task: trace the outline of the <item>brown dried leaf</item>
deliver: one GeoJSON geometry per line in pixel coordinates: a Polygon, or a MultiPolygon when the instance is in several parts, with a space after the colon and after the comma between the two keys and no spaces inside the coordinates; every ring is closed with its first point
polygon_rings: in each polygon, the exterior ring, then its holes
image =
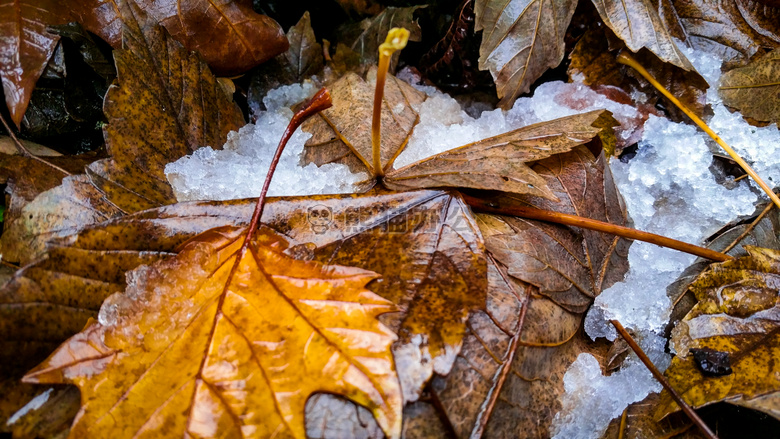
{"type": "MultiPolygon", "coordinates": [[[[590,112],[557,119],[552,121],[535,124],[506,133],[446,151],[402,168],[388,172],[383,181],[388,188],[398,190],[435,187],[456,187],[495,190],[520,194],[526,194],[556,199],[543,178],[526,164],[569,151],[578,145],[584,144],[599,136],[604,128],[610,128],[615,122],[607,111],[597,110],[590,112]]],[[[614,137],[611,141],[614,146],[614,137]]]]}
{"type": "Polygon", "coordinates": [[[621,417],[613,419],[605,432],[601,435],[601,439],[613,439],[617,437],[622,437],[628,439],[659,439],[664,438],[687,439],[699,439],[704,437],[685,415],[669,417],[661,421],[656,421],[653,417],[653,411],[660,396],[656,393],[652,393],[641,401],[629,405],[627,409],[626,425],[621,434],[621,417]]]}
{"type": "Polygon", "coordinates": [[[6,103],[14,123],[19,126],[26,110],[33,90],[37,81],[55,50],[59,37],[46,31],[48,25],[62,24],[72,20],[70,9],[53,0],[1,0],[0,5],[0,39],[2,46],[0,53],[0,71],[6,103]]]}
{"type": "MultiPolygon", "coordinates": [[[[563,393],[563,374],[580,353],[594,351],[581,330],[581,322],[588,305],[602,290],[622,278],[628,267],[626,258],[629,244],[625,239],[596,232],[511,217],[481,214],[477,218],[490,255],[488,300],[486,309],[471,315],[463,348],[449,376],[435,378],[432,388],[457,436],[512,437],[521,431],[524,437],[549,437],[551,420],[560,408],[558,397],[563,393]]],[[[491,200],[499,205],[518,204],[585,216],[622,225],[626,223],[627,216],[603,155],[597,160],[582,146],[572,151],[540,161],[533,167],[544,179],[561,201],[557,202],[530,196],[499,197],[491,200]]]]}
{"type": "Polygon", "coordinates": [[[730,64],[744,64],[763,47],[773,48],[780,46],[780,8],[774,10],[763,6],[758,2],[750,0],[666,0],[659,3],[659,13],[671,33],[691,48],[715,54],[730,64]]]}
{"type": "Polygon", "coordinates": [[[186,50],[132,2],[122,8],[124,27],[124,49],[114,52],[118,75],[117,83],[110,88],[104,100],[104,112],[109,122],[104,129],[107,148],[112,158],[94,163],[87,168],[88,174],[96,186],[105,193],[109,200],[125,212],[133,212],[173,202],[175,199],[163,171],[166,164],[187,154],[198,147],[208,145],[219,148],[223,144],[229,131],[238,129],[244,122],[240,110],[224,92],[205,64],[197,55],[186,50]]]}
{"type": "Polygon", "coordinates": [[[738,110],[745,116],[758,120],[780,123],[780,47],[771,52],[751,62],[747,66],[731,70],[722,76],[719,89],[719,93],[725,104],[738,110]]]}
{"type": "MultiPolygon", "coordinates": [[[[780,419],[780,375],[777,362],[771,360],[780,356],[780,298],[777,287],[780,277],[780,251],[747,246],[748,256],[722,263],[714,264],[690,286],[699,301],[673,331],[672,344],[677,354],[665,373],[670,383],[692,407],[698,407],[722,401],[753,408],[780,419]],[[689,351],[693,348],[708,348],[729,354],[732,374],[714,377],[702,374],[689,351]]],[[[667,392],[662,392],[655,416],[661,418],[680,409],[667,392]]]]}
{"type": "Polygon", "coordinates": [[[695,71],[694,67],[677,46],[665,24],[659,16],[655,2],[651,0],[592,0],[603,21],[627,46],[631,51],[636,52],[643,48],[647,48],[663,61],[670,63],[687,71],[695,71]]]}
{"type": "MultiPolygon", "coordinates": [[[[353,171],[366,170],[375,175],[372,165],[371,118],[373,110],[373,96],[375,85],[375,74],[370,74],[368,82],[355,73],[348,73],[329,87],[332,96],[333,106],[307,121],[301,128],[305,131],[312,133],[312,138],[308,140],[302,160],[306,163],[314,163],[320,166],[326,163],[343,163],[349,165],[353,171]]],[[[402,81],[389,74],[384,95],[381,118],[382,127],[381,152],[381,161],[383,168],[387,168],[406,145],[419,118],[418,113],[412,108],[425,100],[428,96],[402,81]],[[403,110],[397,112],[397,107],[403,110]]]]}
{"type": "Polygon", "coordinates": [[[135,437],[139,434],[191,435],[195,436],[232,435],[305,437],[304,410],[308,397],[317,391],[339,394],[369,408],[388,437],[400,436],[402,399],[390,347],[396,336],[375,318],[394,309],[391,303],[365,288],[378,274],[365,270],[294,259],[283,253],[289,242],[268,228],[256,231],[245,254],[240,251],[247,229],[226,227],[209,230],[187,242],[177,255],[133,273],[127,291],[109,298],[98,323],[87,327],[54,352],[50,358],[26,376],[25,382],[73,383],[81,387],[83,406],[70,432],[73,436],[94,437],[111,430],[113,437],[135,437]],[[106,380],[114,382],[110,389],[100,384],[106,380]]]}
{"type": "MultiPolygon", "coordinates": [[[[4,430],[10,432],[15,439],[37,438],[35,439],[66,438],[72,422],[79,409],[80,401],[80,394],[76,386],[61,386],[42,389],[38,386],[33,386],[26,384],[20,384],[23,386],[34,387],[38,392],[29,402],[11,417],[8,422],[2,422],[4,430]]],[[[0,419],[5,419],[0,413],[0,419]]]]}
{"type": "Polygon", "coordinates": [[[535,81],[549,68],[555,67],[562,61],[564,53],[564,36],[577,4],[575,0],[552,1],[536,0],[525,0],[510,2],[499,0],[475,0],[475,31],[483,30],[482,41],[480,48],[479,69],[489,69],[496,83],[498,96],[502,99],[499,104],[503,108],[509,108],[518,96],[529,91],[531,84],[535,81]]]}

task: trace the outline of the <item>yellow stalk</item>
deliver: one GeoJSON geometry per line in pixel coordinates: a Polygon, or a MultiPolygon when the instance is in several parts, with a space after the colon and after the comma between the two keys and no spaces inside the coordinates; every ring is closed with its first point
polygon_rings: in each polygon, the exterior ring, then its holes
{"type": "Polygon", "coordinates": [[[618,62],[633,68],[638,72],[700,127],[704,131],[730,155],[731,157],[765,192],[776,206],[780,207],[780,199],[756,172],[724,141],[700,118],[684,105],[654,78],[650,74],[645,68],[626,52],[622,52],[618,57],[618,62]]]}
{"type": "Polygon", "coordinates": [[[372,142],[373,170],[375,175],[380,177],[384,175],[384,171],[381,164],[380,146],[381,144],[381,110],[386,79],[391,57],[395,51],[403,49],[407,44],[409,36],[409,31],[403,28],[392,28],[388,33],[385,42],[379,46],[379,60],[376,81],[376,86],[374,98],[372,125],[372,142]]]}

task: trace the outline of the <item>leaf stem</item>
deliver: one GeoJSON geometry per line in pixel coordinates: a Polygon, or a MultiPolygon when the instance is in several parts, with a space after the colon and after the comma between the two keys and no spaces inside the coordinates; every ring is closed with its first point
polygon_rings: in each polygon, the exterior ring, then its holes
{"type": "Polygon", "coordinates": [[[239,254],[243,255],[248,245],[249,241],[257,228],[264,209],[267,193],[274,173],[280,159],[282,153],[292,135],[299,126],[307,119],[315,114],[332,106],[332,101],[329,92],[326,88],[322,88],[308,101],[303,104],[299,110],[295,113],[283,134],[272,160],[251,220],[247,230],[247,234],[239,254]]]}
{"type": "Polygon", "coordinates": [[[692,408],[687,404],[666,379],[662,373],[658,370],[646,354],[622,325],[619,321],[612,319],[610,322],[621,336],[664,388],[668,391],[683,411],[699,428],[705,436],[711,439],[717,439],[717,437],[692,408]]]}
{"type": "Polygon", "coordinates": [[[68,176],[72,175],[68,171],[41,158],[36,156],[29,151],[18,139],[10,126],[7,122],[2,114],[0,114],[0,120],[12,139],[17,149],[22,156],[38,161],[68,176]]]}
{"type": "Polygon", "coordinates": [[[662,85],[640,64],[632,57],[624,51],[617,58],[618,62],[633,68],[638,72],[658,90],[682,111],[728,153],[731,157],[761,188],[769,197],[776,206],[780,207],[780,199],[756,172],[752,168],[747,162],[746,162],[701,119],[683,104],[675,97],[662,85]]]}
{"type": "Polygon", "coordinates": [[[727,253],[737,245],[754,230],[754,229],[772,209],[776,206],[772,203],[768,203],[766,207],[755,219],[742,233],[723,250],[724,253],[727,253]]]}
{"type": "Polygon", "coordinates": [[[663,247],[670,248],[697,256],[721,262],[730,260],[734,257],[707,248],[701,247],[659,235],[583,217],[530,207],[516,206],[509,206],[503,207],[492,202],[488,202],[462,193],[465,202],[476,210],[484,212],[509,215],[567,225],[613,234],[621,237],[643,241],[663,247]]]}
{"type": "Polygon", "coordinates": [[[381,112],[384,93],[384,87],[386,80],[391,57],[395,51],[402,49],[406,46],[409,36],[409,31],[403,28],[391,28],[387,35],[386,41],[379,46],[379,58],[374,99],[372,121],[372,157],[373,169],[375,176],[380,177],[384,175],[384,170],[381,164],[381,112]]]}

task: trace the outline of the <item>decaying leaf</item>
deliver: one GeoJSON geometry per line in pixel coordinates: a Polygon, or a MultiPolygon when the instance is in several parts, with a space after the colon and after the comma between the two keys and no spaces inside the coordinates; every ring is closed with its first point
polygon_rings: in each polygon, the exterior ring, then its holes
{"type": "MultiPolygon", "coordinates": [[[[558,397],[563,393],[563,374],[580,353],[593,351],[581,329],[581,322],[588,305],[602,290],[622,278],[628,267],[626,256],[629,243],[621,238],[596,232],[503,216],[478,214],[477,218],[490,255],[488,302],[485,309],[471,315],[463,349],[449,375],[435,378],[431,387],[457,437],[515,437],[520,431],[526,437],[549,437],[551,420],[560,408],[558,397]]],[[[584,216],[617,224],[625,224],[627,216],[603,155],[597,161],[585,147],[579,147],[568,153],[560,154],[538,162],[533,168],[545,179],[560,201],[556,202],[528,195],[496,198],[491,201],[499,205],[519,204],[584,216]]]]}
{"type": "Polygon", "coordinates": [[[603,21],[627,46],[632,52],[637,52],[642,48],[647,48],[665,62],[670,63],[687,71],[695,70],[690,62],[677,46],[671,34],[658,14],[657,4],[651,0],[592,0],[603,21]]]}
{"type": "Polygon", "coordinates": [[[224,92],[206,65],[197,55],[186,50],[133,3],[122,5],[124,41],[124,49],[115,51],[114,55],[118,76],[117,83],[110,88],[104,100],[104,111],[109,123],[104,129],[106,144],[111,159],[95,162],[86,169],[94,185],[105,193],[109,200],[125,212],[133,212],[174,202],[175,198],[164,174],[164,166],[201,146],[210,145],[218,148],[223,144],[229,131],[236,130],[244,124],[240,110],[224,92]]]}
{"type": "MultiPolygon", "coordinates": [[[[780,375],[776,359],[780,353],[780,298],[777,287],[780,276],[780,252],[763,248],[746,246],[747,256],[722,263],[714,264],[690,286],[699,301],[674,330],[671,343],[677,354],[665,374],[671,384],[691,406],[698,407],[717,402],[724,401],[762,411],[780,419],[779,399],[780,375]],[[704,375],[689,351],[694,348],[707,348],[728,354],[733,373],[722,376],[704,375]]],[[[663,392],[655,414],[658,419],[679,409],[670,396],[663,392]]]]}
{"type": "Polygon", "coordinates": [[[396,336],[376,319],[377,315],[394,311],[393,304],[364,288],[378,274],[358,268],[329,265],[294,259],[284,254],[288,241],[268,229],[260,229],[251,239],[247,253],[239,252],[246,235],[244,228],[227,227],[210,230],[186,243],[178,255],[132,273],[127,291],[109,298],[100,313],[100,321],[70,339],[24,379],[29,382],[72,383],[79,385],[84,402],[70,434],[88,438],[111,430],[114,437],[133,437],[144,434],[211,436],[217,434],[262,437],[277,435],[305,438],[304,409],[308,397],[315,392],[337,393],[370,408],[389,438],[400,434],[402,398],[390,348],[396,336]],[[99,384],[108,379],[115,383],[110,390],[99,384]]]}
{"type": "MultiPolygon", "coordinates": [[[[389,75],[382,112],[381,163],[386,174],[382,181],[387,188],[399,190],[439,187],[459,187],[498,190],[515,193],[524,193],[554,198],[544,181],[525,164],[566,151],[599,137],[606,146],[614,145],[615,141],[611,128],[616,123],[607,111],[596,111],[571,116],[529,126],[463,146],[453,145],[453,149],[399,169],[392,169],[393,162],[405,147],[420,117],[414,108],[426,99],[426,95],[394,77],[389,75]]],[[[306,145],[304,160],[319,165],[336,162],[348,164],[353,171],[362,170],[377,175],[371,164],[372,150],[370,122],[373,103],[373,84],[356,74],[350,72],[332,86],[333,107],[319,114],[303,125],[304,130],[313,133],[306,145]]]]}
{"type": "Polygon", "coordinates": [[[564,35],[574,13],[577,2],[573,0],[554,1],[536,0],[505,1],[501,0],[476,0],[474,9],[476,14],[475,31],[483,30],[479,62],[479,69],[489,69],[495,80],[501,108],[509,108],[518,96],[529,91],[531,84],[535,81],[549,68],[557,66],[564,57],[564,35]]]}
{"type": "Polygon", "coordinates": [[[279,24],[268,16],[255,13],[250,2],[240,1],[178,0],[176,4],[176,15],[160,19],[172,36],[184,44],[187,49],[199,51],[215,73],[224,76],[230,76],[240,74],[287,50],[289,46],[283,30],[279,24]]]}
{"type": "MultiPolygon", "coordinates": [[[[395,27],[401,27],[410,30],[409,41],[420,41],[422,37],[422,31],[414,16],[415,11],[426,6],[414,6],[404,8],[388,7],[378,14],[353,25],[349,25],[339,30],[339,42],[359,54],[362,63],[373,65],[378,61],[378,47],[385,41],[388,31],[395,27]]],[[[395,54],[391,60],[389,71],[393,72],[397,63],[399,54],[395,54]]]]}
{"type": "Polygon", "coordinates": [[[724,103],[729,106],[737,109],[745,116],[761,121],[780,122],[780,47],[771,52],[753,61],[744,67],[731,70],[722,76],[719,91],[724,103]]]}
{"type": "MultiPolygon", "coordinates": [[[[326,163],[345,163],[354,171],[369,169],[374,174],[371,163],[372,152],[371,133],[371,117],[373,109],[373,96],[375,85],[375,74],[370,74],[368,81],[354,73],[348,73],[329,87],[332,98],[333,106],[307,121],[301,128],[305,131],[312,133],[312,138],[306,144],[303,161],[315,163],[319,166],[326,163]]],[[[382,128],[381,151],[381,162],[383,167],[387,168],[403,149],[408,141],[414,127],[418,122],[419,116],[413,107],[428,99],[425,94],[391,75],[387,76],[381,118],[382,128]]]]}
{"type": "Polygon", "coordinates": [[[43,192],[30,202],[20,207],[18,212],[5,226],[0,242],[0,248],[4,259],[25,265],[38,258],[44,251],[47,242],[55,238],[72,234],[85,226],[101,222],[122,215],[121,211],[105,199],[104,195],[94,187],[86,176],[80,175],[63,178],[61,185],[43,192]]]}
{"type": "MultiPolygon", "coordinates": [[[[586,143],[599,136],[604,128],[610,128],[615,122],[609,114],[601,109],[589,112],[535,124],[453,149],[387,173],[382,182],[389,188],[399,190],[435,187],[458,187],[501,190],[507,192],[540,196],[555,199],[544,179],[525,164],[569,151],[576,146],[586,143]]],[[[605,138],[605,143],[614,150],[614,137],[605,138]]]]}
{"type": "MultiPolygon", "coordinates": [[[[661,99],[671,120],[687,120],[674,104],[669,101],[641,76],[632,69],[617,63],[616,59],[621,50],[626,50],[625,44],[615,36],[611,30],[603,26],[588,30],[577,43],[569,56],[571,61],[567,73],[571,79],[596,88],[607,86],[618,87],[630,95],[640,91],[650,97],[645,105],[639,105],[638,110],[645,114],[653,112],[653,105],[661,99]]],[[[699,116],[703,116],[706,106],[706,91],[709,86],[697,71],[686,71],[676,66],[662,61],[646,49],[642,49],[638,53],[633,55],[651,74],[680,101],[699,116]]]]}
{"type": "Polygon", "coordinates": [[[318,43],[311,25],[311,19],[308,11],[306,11],[296,25],[292,26],[287,32],[287,36],[290,46],[287,51],[270,60],[258,68],[252,76],[247,95],[247,99],[250,110],[254,113],[265,110],[265,105],[261,102],[269,91],[281,86],[300,82],[320,72],[324,66],[324,58],[322,45],[318,43]]]}
{"type": "Polygon", "coordinates": [[[605,432],[601,435],[601,439],[613,439],[619,437],[630,439],[659,439],[664,438],[687,439],[699,439],[704,437],[688,418],[681,414],[669,417],[657,422],[653,417],[653,411],[659,399],[659,394],[652,393],[644,399],[628,406],[625,426],[621,428],[621,417],[613,419],[605,432]]]}
{"type": "Polygon", "coordinates": [[[70,9],[53,0],[2,0],[0,4],[0,39],[4,48],[0,53],[0,77],[2,81],[5,98],[13,122],[19,127],[26,110],[35,84],[42,73],[55,49],[59,37],[46,31],[48,25],[62,24],[72,20],[70,9]]]}
{"type": "Polygon", "coordinates": [[[668,31],[690,48],[715,54],[729,64],[741,64],[747,61],[763,47],[773,48],[780,46],[780,8],[772,9],[752,0],[720,0],[716,1],[700,0],[672,0],[659,2],[659,11],[668,31]]]}

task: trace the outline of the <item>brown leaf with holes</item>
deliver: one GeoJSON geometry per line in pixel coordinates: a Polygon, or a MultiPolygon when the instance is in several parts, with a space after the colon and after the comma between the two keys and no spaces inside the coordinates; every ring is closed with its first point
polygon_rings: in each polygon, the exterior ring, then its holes
{"type": "MultiPolygon", "coordinates": [[[[452,149],[398,169],[393,169],[393,163],[406,146],[419,120],[419,115],[415,108],[427,99],[426,95],[394,77],[389,75],[382,110],[382,136],[380,154],[384,175],[382,182],[388,189],[401,190],[441,187],[454,187],[498,190],[515,193],[524,193],[555,198],[544,181],[525,164],[564,152],[599,137],[606,147],[616,144],[612,127],[616,123],[608,112],[601,110],[566,117],[525,127],[460,147],[455,138],[452,149]]],[[[366,185],[374,184],[371,178],[378,174],[372,167],[371,119],[374,87],[370,73],[368,82],[355,73],[349,73],[332,85],[333,107],[320,113],[304,124],[302,129],[313,134],[304,147],[304,163],[312,162],[320,166],[326,163],[345,163],[354,171],[367,171],[366,185]]]]}
{"type": "Polygon", "coordinates": [[[531,84],[535,81],[549,68],[555,67],[562,61],[564,54],[564,36],[577,4],[574,0],[553,1],[537,0],[524,0],[512,2],[501,0],[476,0],[474,7],[476,16],[475,23],[475,31],[483,31],[480,49],[479,68],[490,71],[495,81],[498,95],[501,100],[499,104],[502,108],[510,108],[517,97],[529,91],[531,84]]]}
{"type": "Polygon", "coordinates": [[[244,124],[243,117],[239,109],[225,93],[205,64],[197,55],[186,50],[133,3],[129,2],[121,8],[124,27],[124,48],[114,52],[118,78],[105,97],[103,109],[109,123],[104,128],[106,144],[111,159],[94,162],[86,170],[95,186],[105,193],[108,199],[125,212],[133,212],[173,202],[175,198],[164,174],[164,166],[202,146],[210,145],[217,148],[222,146],[229,131],[236,130],[244,124]]]}
{"type": "MultiPolygon", "coordinates": [[[[780,276],[780,251],[746,245],[748,255],[731,261],[714,264],[691,284],[690,288],[699,301],[672,332],[671,345],[677,353],[665,374],[671,384],[691,406],[698,407],[722,401],[759,410],[780,419],[780,370],[776,359],[780,354],[780,298],[777,287],[780,276]],[[707,348],[723,353],[727,356],[732,373],[715,377],[702,372],[690,350],[700,348],[707,348]]],[[[663,392],[655,413],[656,418],[660,419],[680,409],[668,393],[663,392]]]]}
{"type": "Polygon", "coordinates": [[[636,52],[643,48],[648,49],[663,61],[674,65],[688,71],[695,70],[690,62],[677,46],[672,35],[659,15],[657,8],[657,3],[652,0],[592,0],[604,23],[623,41],[631,51],[636,52]]]}
{"type": "Polygon", "coordinates": [[[752,118],[757,120],[777,123],[780,122],[780,47],[771,52],[751,62],[747,66],[731,70],[722,76],[719,86],[719,93],[726,105],[740,111],[743,116],[752,118]]]}
{"type": "Polygon", "coordinates": [[[762,48],[774,48],[780,46],[780,3],[773,8],[766,7],[756,0],[672,0],[659,2],[659,11],[670,33],[694,50],[705,51],[716,55],[730,65],[743,64],[749,60],[762,48]]]}
{"type": "Polygon", "coordinates": [[[240,251],[247,233],[244,228],[228,227],[209,230],[187,242],[177,255],[131,273],[127,291],[110,296],[101,311],[99,323],[92,324],[68,341],[24,379],[34,383],[74,383],[82,392],[82,408],[69,434],[81,437],[97,437],[111,430],[113,437],[135,437],[139,434],[211,436],[216,434],[261,437],[276,435],[305,438],[304,408],[310,395],[318,391],[339,394],[369,408],[389,438],[400,436],[402,399],[390,347],[396,336],[376,319],[378,315],[396,310],[392,304],[364,287],[379,275],[367,270],[295,259],[283,253],[289,242],[268,228],[256,231],[246,252],[240,251]],[[100,384],[111,379],[111,390],[100,384]]]}
{"type": "Polygon", "coordinates": [[[50,25],[63,24],[73,20],[70,9],[53,0],[1,0],[0,5],[0,39],[3,47],[0,53],[0,77],[2,81],[6,104],[14,123],[19,127],[26,110],[33,90],[38,79],[43,72],[59,40],[59,36],[47,32],[46,27],[50,25]]]}
{"type": "MultiPolygon", "coordinates": [[[[431,387],[457,437],[511,437],[521,430],[525,437],[550,438],[550,424],[560,405],[558,398],[563,392],[563,374],[580,353],[598,351],[599,347],[591,345],[581,329],[584,312],[595,296],[622,277],[628,268],[627,257],[629,242],[622,238],[597,232],[511,217],[483,214],[478,214],[477,219],[490,255],[488,300],[486,308],[471,315],[463,348],[449,376],[435,378],[431,387]]],[[[540,161],[533,167],[544,179],[561,201],[556,202],[533,196],[500,196],[490,200],[499,205],[518,204],[583,216],[622,225],[626,224],[627,216],[603,155],[598,160],[583,146],[540,161]]]]}

